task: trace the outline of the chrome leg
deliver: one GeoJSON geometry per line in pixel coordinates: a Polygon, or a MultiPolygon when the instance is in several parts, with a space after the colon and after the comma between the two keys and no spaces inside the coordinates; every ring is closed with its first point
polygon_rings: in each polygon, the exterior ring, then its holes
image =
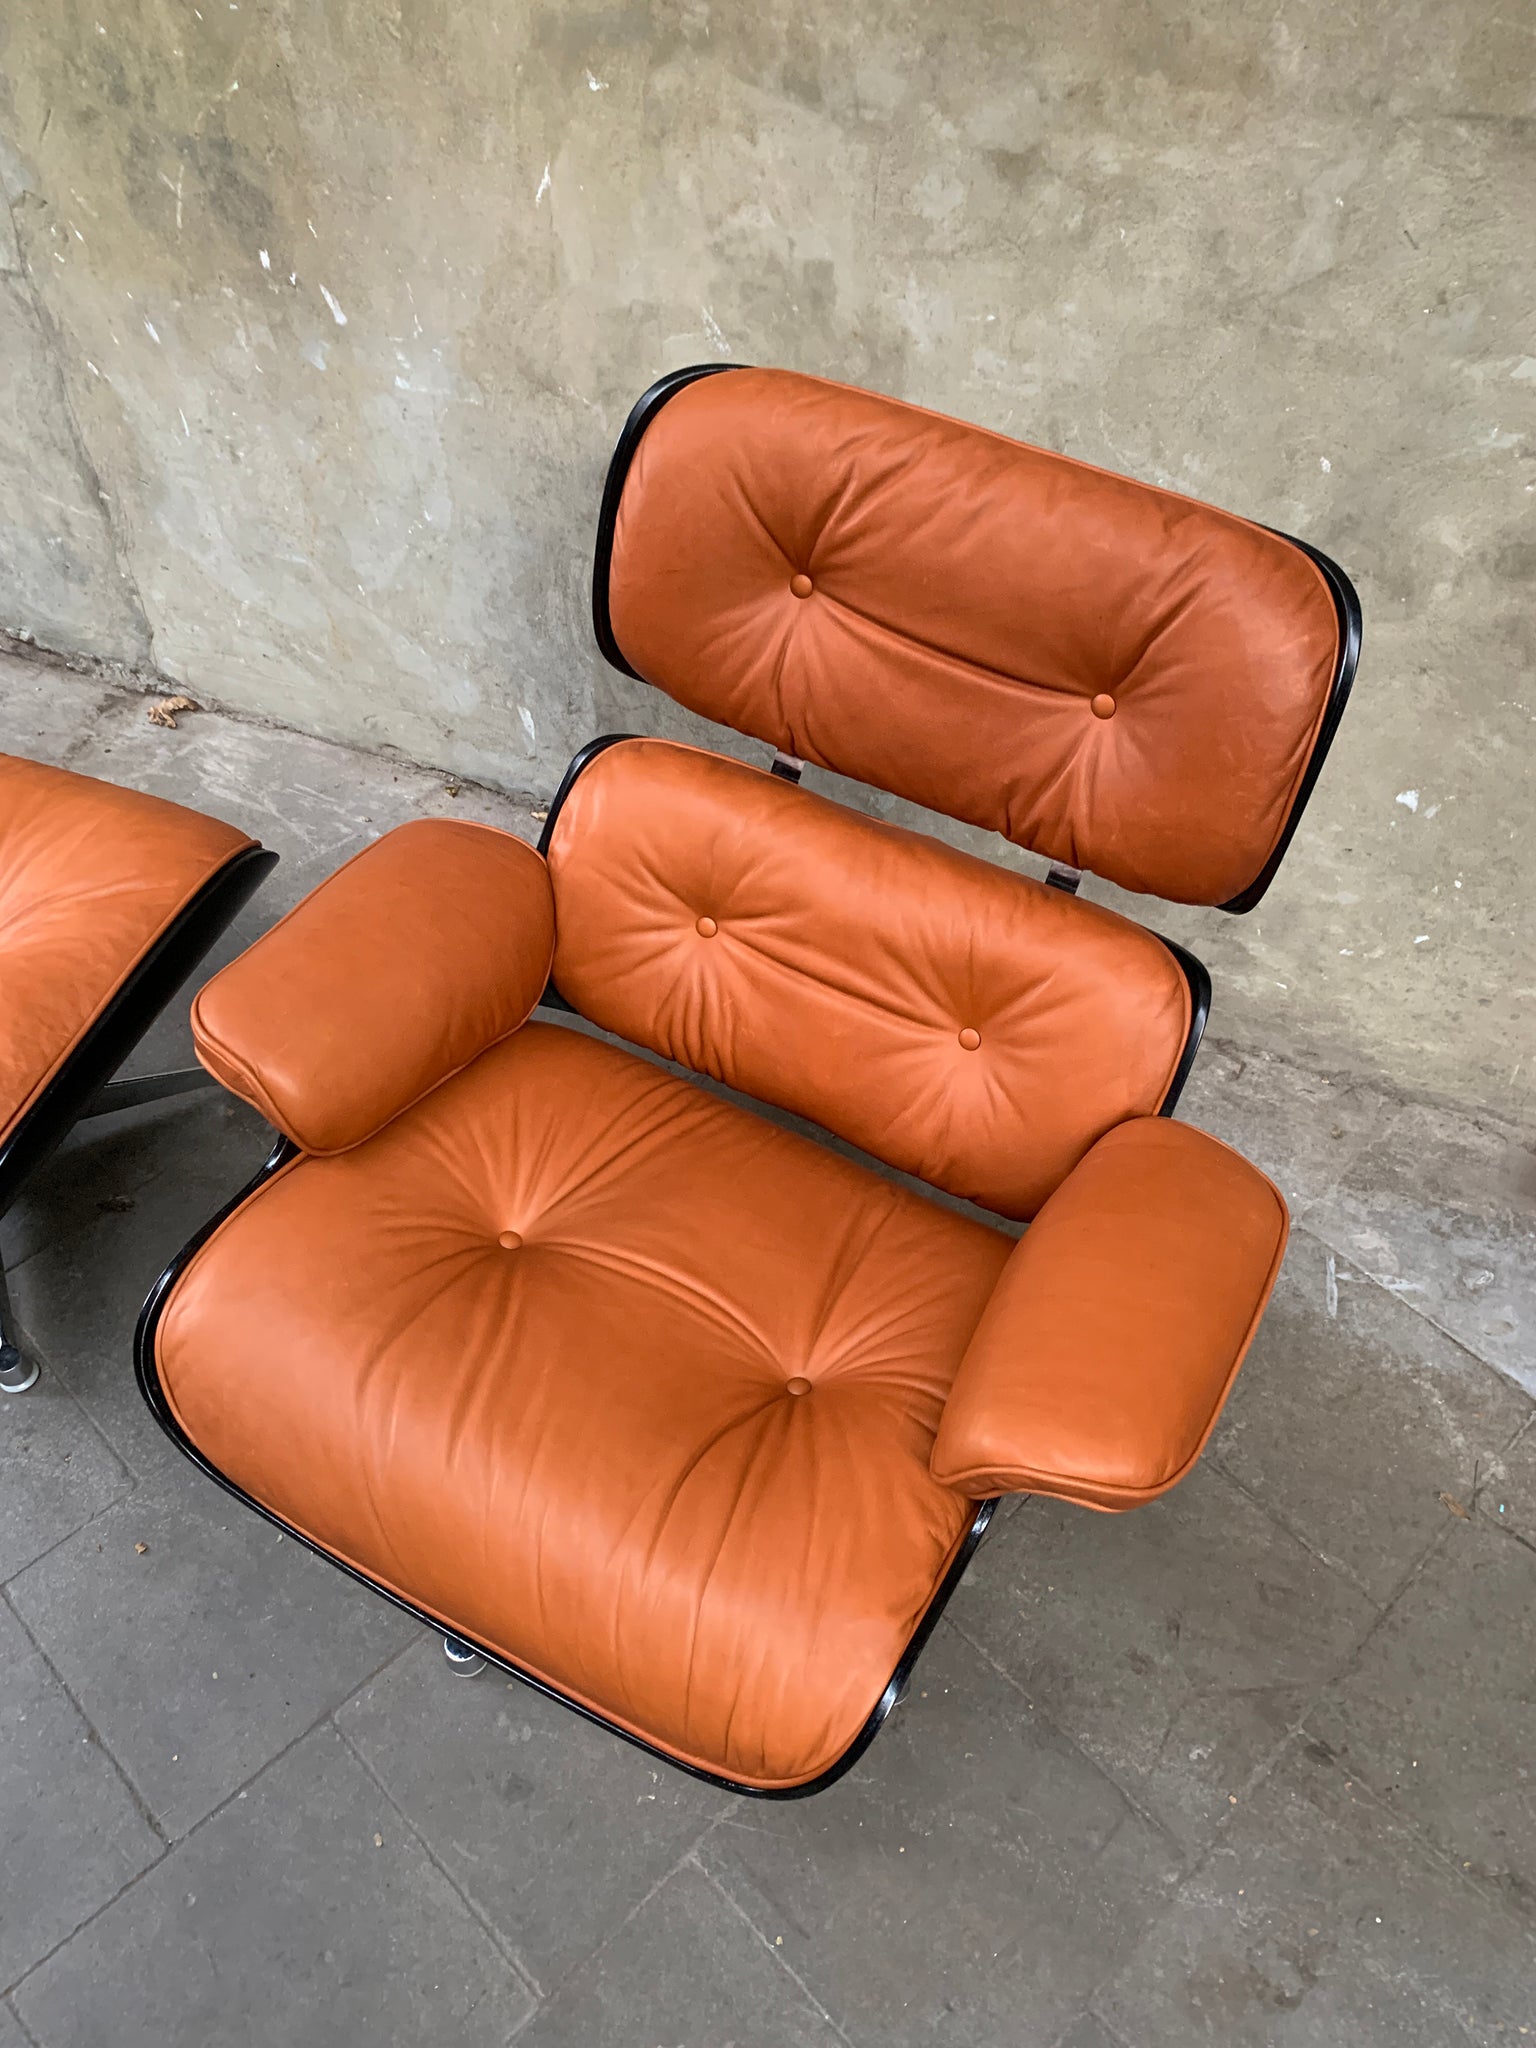
{"type": "Polygon", "coordinates": [[[487,1660],[482,1654],[452,1635],[444,1634],[442,1639],[445,1656],[451,1670],[459,1675],[471,1677],[477,1675],[486,1668],[487,1660]]]}
{"type": "Polygon", "coordinates": [[[200,1067],[161,1074],[114,1079],[105,1083],[80,1114],[82,1120],[130,1108],[218,1085],[213,1076],[200,1067]]]}
{"type": "Polygon", "coordinates": [[[0,1392],[14,1394],[25,1392],[37,1381],[40,1369],[36,1360],[29,1357],[20,1347],[3,1271],[0,1267],[0,1392]]]}

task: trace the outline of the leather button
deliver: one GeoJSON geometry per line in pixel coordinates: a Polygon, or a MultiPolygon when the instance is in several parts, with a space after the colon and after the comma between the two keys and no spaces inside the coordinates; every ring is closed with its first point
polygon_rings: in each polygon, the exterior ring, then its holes
{"type": "Polygon", "coordinates": [[[798,572],[791,578],[789,587],[793,595],[801,599],[808,598],[812,593],[814,587],[811,577],[803,572],[798,572]]]}
{"type": "Polygon", "coordinates": [[[523,1240],[519,1233],[509,1230],[499,1234],[497,1241],[500,1247],[509,1251],[521,1248],[523,1240]]]}
{"type": "Polygon", "coordinates": [[[981,1041],[980,1035],[974,1028],[966,1027],[959,1032],[959,1042],[962,1048],[968,1051],[973,1051],[979,1048],[981,1041]]]}
{"type": "Polygon", "coordinates": [[[698,918],[696,922],[696,931],[707,939],[716,935],[718,928],[716,921],[707,914],[698,918]]]}
{"type": "Polygon", "coordinates": [[[1114,716],[1117,708],[1115,699],[1107,693],[1099,693],[1092,698],[1090,708],[1094,716],[1102,720],[1106,720],[1114,716]]]}
{"type": "Polygon", "coordinates": [[[791,1395],[797,1396],[807,1394],[811,1389],[811,1383],[809,1379],[802,1376],[796,1376],[789,1379],[786,1383],[786,1391],[791,1395]]]}

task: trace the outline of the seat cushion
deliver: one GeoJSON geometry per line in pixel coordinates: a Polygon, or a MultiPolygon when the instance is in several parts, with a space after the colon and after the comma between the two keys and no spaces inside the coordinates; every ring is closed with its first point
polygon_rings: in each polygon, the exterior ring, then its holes
{"type": "Polygon", "coordinates": [[[602,1028],[823,1124],[887,1163],[1017,1220],[1031,1216],[1107,1129],[1162,1107],[1186,1049],[1191,1023],[1190,989],[1174,954],[1158,937],[1109,910],[841,805],[741,762],[660,740],[637,739],[610,746],[583,769],[557,814],[548,849],[558,933],[553,973],[561,993],[602,1028]]]}
{"type": "Polygon", "coordinates": [[[0,984],[0,1141],[13,1130],[139,962],[213,875],[253,841],[217,820],[135,791],[18,758],[0,755],[0,984]]]}
{"type": "Polygon", "coordinates": [[[816,1778],[859,1734],[969,1526],[974,1505],[932,1479],[928,1462],[947,1390],[1012,1241],[634,1056],[560,1026],[529,1024],[363,1145],[335,1158],[302,1157],[268,1182],[196,1254],[160,1320],[157,1357],[166,1400],[191,1441],[220,1472],[335,1556],[682,1761],[764,1788],[816,1778]]]}

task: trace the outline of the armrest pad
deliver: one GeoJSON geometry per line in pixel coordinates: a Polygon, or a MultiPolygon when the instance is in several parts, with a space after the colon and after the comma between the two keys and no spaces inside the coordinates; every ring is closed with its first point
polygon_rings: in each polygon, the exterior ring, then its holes
{"type": "Polygon", "coordinates": [[[1214,1425],[1278,1275],[1288,1232],[1288,1213],[1278,1189],[1236,1152],[1189,1126],[1156,1117],[1128,1120],[1102,1137],[1045,1204],[1007,1262],[965,1354],[942,1416],[930,1463],[935,1478],[970,1495],[1037,1491],[1110,1511],[1140,1505],[1170,1488],[1191,1469],[1214,1425]]]}
{"type": "Polygon", "coordinates": [[[304,1150],[322,1154],[347,1150],[369,1136],[525,1021],[546,986],[553,952],[555,910],[543,858],[518,838],[486,825],[424,819],[398,827],[355,856],[200,991],[191,1010],[195,1043],[202,1064],[304,1150]]]}

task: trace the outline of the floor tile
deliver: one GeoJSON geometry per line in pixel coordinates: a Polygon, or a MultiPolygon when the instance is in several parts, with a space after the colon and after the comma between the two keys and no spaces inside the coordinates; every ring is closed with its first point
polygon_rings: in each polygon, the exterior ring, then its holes
{"type": "Polygon", "coordinates": [[[518,2037],[519,2048],[726,2048],[838,2048],[839,2037],[757,1935],[696,1866],[685,1863],[518,2037]]]}
{"type": "Polygon", "coordinates": [[[533,2002],[517,1973],[397,1818],[333,1731],[324,1728],[306,1739],[23,1982],[14,1999],[21,2017],[43,2048],[326,2048],[442,2041],[456,2048],[502,2048],[533,2002]]]}
{"type": "Polygon", "coordinates": [[[410,1639],[421,1626],[279,1533],[204,1479],[198,1496],[141,1491],[11,1583],[11,1599],[169,1836],[181,1836],[323,1713],[338,1703],[410,1639]]]}
{"type": "Polygon", "coordinates": [[[1094,2006],[1133,2048],[1486,2048],[1517,2043],[1536,2022],[1536,1945],[1518,1920],[1448,1868],[1319,1749],[1302,1743],[1238,1814],[1210,1855],[1094,2006]]]}
{"type": "Polygon", "coordinates": [[[1409,1103],[1394,1109],[1334,1185],[1304,1213],[1309,1227],[1449,1332],[1472,1353],[1511,1375],[1533,1395],[1536,1391],[1536,1160],[1528,1138],[1492,1119],[1409,1103]]]}
{"type": "Polygon", "coordinates": [[[1386,1600],[1443,1527],[1447,1512],[1439,1495],[1469,1502],[1475,1475],[1508,1443],[1532,1412],[1527,1396],[1304,1230],[1293,1232],[1279,1284],[1208,1453],[1316,1551],[1348,1572],[1378,1602],[1386,1600]]]}
{"type": "Polygon", "coordinates": [[[128,1472],[57,1377],[42,1376],[25,1394],[0,1397],[0,1583],[12,1576],[126,1494],[134,1483],[128,1472]]]}
{"type": "Polygon", "coordinates": [[[1016,1691],[951,1630],[941,1626],[918,1665],[910,1697],[848,1778],[805,1802],[741,1802],[704,1842],[699,1857],[856,2043],[945,2043],[947,2048],[1048,2048],[1157,1913],[1176,1874],[1177,1856],[1167,1836],[1137,1815],[1111,1783],[1027,1706],[1016,1691]]]}
{"type": "MultiPolygon", "coordinates": [[[[0,1883],[0,1990],[13,1983],[161,1854],[163,1845],[143,1818],[130,1793],[39,1654],[6,1654],[9,1634],[0,1643],[0,1841],[5,1878],[0,1883]]],[[[19,1625],[0,1609],[6,1627],[20,1637],[19,1625]]]]}
{"type": "Polygon", "coordinates": [[[1496,1467],[1469,1520],[1449,1516],[1442,1543],[1365,1646],[1356,1663],[1308,1717],[1308,1729],[1449,1856],[1507,1892],[1536,1925],[1536,1434],[1529,1434],[1506,1466],[1496,1467]]]}
{"type": "Polygon", "coordinates": [[[1248,1781],[1363,1637],[1378,1612],[1365,1597],[1280,1528],[1208,1462],[1173,1492],[1133,1513],[1111,1517],[1036,1498],[982,1549],[950,1607],[954,1622],[1006,1667],[1041,1709],[1190,1849],[1203,1844],[1248,1781]]]}
{"type": "Polygon", "coordinates": [[[339,1725],[454,1878],[505,1935],[521,1962],[542,1989],[549,1990],[590,1953],[678,1859],[729,1800],[511,1679],[490,1670],[471,1682],[454,1677],[433,1635],[369,1684],[340,1712],[339,1725]]]}

